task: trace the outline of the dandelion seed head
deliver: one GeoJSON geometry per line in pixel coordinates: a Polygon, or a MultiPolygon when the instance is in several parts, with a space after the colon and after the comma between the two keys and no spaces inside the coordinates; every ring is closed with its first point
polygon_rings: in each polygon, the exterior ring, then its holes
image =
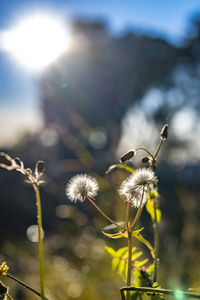
{"type": "Polygon", "coordinates": [[[155,180],[155,176],[154,172],[148,169],[144,168],[139,168],[141,169],[137,169],[134,174],[133,174],[129,177],[130,181],[136,187],[147,187],[153,184],[154,180],[155,180]]]}
{"type": "Polygon", "coordinates": [[[81,202],[85,201],[86,196],[93,197],[95,197],[97,194],[99,187],[97,182],[96,179],[86,174],[80,174],[75,176],[69,181],[69,182],[66,187],[66,194],[68,197],[70,201],[75,202],[79,201],[81,202]]]}
{"type": "Polygon", "coordinates": [[[155,177],[154,172],[146,168],[136,169],[135,173],[132,174],[122,183],[119,191],[120,195],[125,196],[127,200],[127,201],[131,202],[133,206],[137,208],[141,205],[141,200],[142,202],[142,206],[146,203],[147,199],[147,190],[153,183],[155,179],[155,177]]]}
{"type": "Polygon", "coordinates": [[[133,207],[138,208],[139,208],[141,204],[142,206],[146,203],[147,198],[146,193],[146,191],[139,187],[135,187],[132,183],[132,180],[129,179],[131,179],[130,177],[124,181],[121,185],[119,192],[121,196],[125,196],[127,201],[131,203],[133,207]],[[142,204],[141,203],[142,200],[142,204]]]}

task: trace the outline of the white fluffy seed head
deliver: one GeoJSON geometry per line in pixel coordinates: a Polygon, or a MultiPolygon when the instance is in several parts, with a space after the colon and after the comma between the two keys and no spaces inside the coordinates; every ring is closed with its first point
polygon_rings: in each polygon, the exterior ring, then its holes
{"type": "Polygon", "coordinates": [[[98,183],[97,183],[96,179],[86,174],[81,174],[73,177],[69,182],[66,187],[66,194],[68,197],[70,201],[75,202],[79,201],[81,202],[85,201],[86,196],[93,197],[95,197],[96,196],[99,189],[98,183]]]}
{"type": "Polygon", "coordinates": [[[125,196],[127,200],[127,201],[131,202],[133,206],[137,208],[140,206],[142,200],[142,205],[146,204],[147,198],[147,188],[151,186],[154,182],[155,178],[154,172],[148,169],[144,168],[141,169],[138,169],[132,174],[122,183],[119,191],[120,195],[125,196]]]}
{"type": "Polygon", "coordinates": [[[154,172],[148,169],[144,168],[139,168],[141,169],[137,169],[129,178],[132,183],[133,186],[138,187],[147,187],[152,185],[155,179],[155,175],[154,172]]]}
{"type": "Polygon", "coordinates": [[[146,194],[146,190],[143,189],[139,187],[135,187],[129,177],[129,178],[124,181],[121,185],[119,192],[121,196],[125,196],[127,201],[131,203],[133,207],[138,208],[139,208],[141,204],[143,206],[146,202],[147,198],[146,194]]]}

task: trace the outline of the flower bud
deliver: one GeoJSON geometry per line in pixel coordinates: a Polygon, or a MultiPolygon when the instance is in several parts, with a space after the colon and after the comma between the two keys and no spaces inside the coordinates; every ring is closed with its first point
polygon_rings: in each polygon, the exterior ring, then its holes
{"type": "Polygon", "coordinates": [[[123,164],[126,160],[127,161],[134,157],[135,153],[135,151],[131,150],[121,156],[120,160],[123,164]]]}
{"type": "Polygon", "coordinates": [[[35,166],[35,174],[38,176],[42,176],[45,170],[45,165],[43,161],[37,161],[36,165],[35,166]]]}
{"type": "Polygon", "coordinates": [[[142,163],[148,163],[150,159],[149,157],[143,157],[142,159],[142,163]]]}
{"type": "Polygon", "coordinates": [[[161,139],[164,141],[167,139],[168,135],[168,124],[165,124],[162,128],[160,134],[161,139]]]}

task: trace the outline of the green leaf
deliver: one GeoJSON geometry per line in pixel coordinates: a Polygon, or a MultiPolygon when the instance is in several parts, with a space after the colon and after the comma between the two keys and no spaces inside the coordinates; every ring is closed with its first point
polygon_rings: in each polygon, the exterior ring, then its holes
{"type": "Polygon", "coordinates": [[[117,269],[119,262],[119,258],[118,257],[114,257],[112,260],[112,269],[115,271],[117,269]]]}
{"type": "Polygon", "coordinates": [[[128,248],[126,247],[122,247],[124,248],[121,248],[116,251],[116,255],[117,257],[121,257],[123,255],[124,258],[127,254],[128,256],[128,248]]]}
{"type": "Polygon", "coordinates": [[[141,280],[141,275],[139,271],[137,271],[139,270],[135,268],[133,274],[133,280],[134,278],[133,282],[133,286],[140,286],[141,280]]]}
{"type": "Polygon", "coordinates": [[[121,277],[126,270],[126,268],[127,264],[125,260],[120,260],[118,267],[118,273],[121,277]]]}
{"type": "Polygon", "coordinates": [[[160,289],[161,287],[161,286],[158,282],[154,282],[152,286],[154,288],[160,289]]]}
{"type": "Polygon", "coordinates": [[[150,264],[146,270],[146,272],[150,275],[152,275],[154,273],[154,269],[155,265],[153,264],[151,264],[151,266],[150,264]]]}
{"type": "Polygon", "coordinates": [[[113,248],[106,246],[105,249],[111,256],[115,256],[116,254],[116,252],[113,248]]]}
{"type": "Polygon", "coordinates": [[[122,275],[125,271],[126,261],[123,257],[128,251],[127,247],[125,247],[118,249],[116,252],[116,256],[113,258],[112,263],[112,269],[117,271],[120,274],[118,275],[122,275]]]}
{"type": "Polygon", "coordinates": [[[149,190],[148,195],[147,193],[147,198],[146,209],[149,214],[150,214],[152,221],[155,221],[155,216],[156,218],[157,223],[159,223],[161,219],[162,215],[160,210],[158,206],[157,199],[159,195],[157,190],[155,189],[153,190],[149,190]],[[155,209],[154,207],[155,204],[155,209]]]}
{"type": "MultiPolygon", "coordinates": [[[[124,259],[128,259],[128,249],[127,247],[127,251],[123,256],[124,259]]],[[[136,247],[132,248],[132,256],[136,250],[136,247]]]]}
{"type": "Polygon", "coordinates": [[[138,234],[134,234],[134,233],[133,231],[133,236],[140,241],[146,245],[149,249],[153,258],[154,259],[155,259],[155,255],[154,250],[150,243],[150,242],[143,238],[143,237],[140,233],[138,234]]]}
{"type": "Polygon", "coordinates": [[[125,170],[129,172],[130,173],[134,173],[135,171],[133,168],[127,165],[123,164],[114,164],[112,165],[107,169],[105,173],[108,174],[113,170],[117,168],[120,168],[125,170]]]}
{"type": "Polygon", "coordinates": [[[140,257],[143,253],[141,252],[136,252],[136,253],[132,255],[132,261],[133,261],[140,257]]]}
{"type": "MultiPolygon", "coordinates": [[[[106,251],[112,256],[112,269],[117,272],[120,276],[125,276],[125,278],[127,273],[128,257],[128,247],[124,247],[119,249],[116,251],[110,247],[105,247],[106,251]]],[[[141,262],[136,261],[142,254],[142,252],[136,252],[136,248],[134,247],[132,250],[132,263],[134,260],[134,266],[137,262],[139,268],[140,265],[144,265],[145,264],[147,260],[139,261],[141,262]]]]}
{"type": "Polygon", "coordinates": [[[139,268],[145,265],[148,261],[148,259],[145,259],[141,261],[137,261],[134,263],[135,267],[139,268]]]}
{"type": "MultiPolygon", "coordinates": [[[[124,238],[128,238],[128,235],[127,231],[123,232],[120,231],[120,232],[112,234],[107,233],[103,231],[101,232],[106,236],[110,238],[117,239],[124,237],[124,238]]],[[[145,228],[143,227],[139,229],[132,232],[132,236],[135,236],[139,234],[140,232],[141,231],[145,228]]]]}
{"type": "Polygon", "coordinates": [[[146,209],[149,214],[150,214],[152,221],[156,220],[155,219],[155,215],[156,213],[156,217],[157,223],[159,223],[161,219],[162,215],[160,210],[157,206],[155,212],[154,210],[154,200],[148,199],[147,203],[146,204],[146,209]]]}
{"type": "Polygon", "coordinates": [[[117,239],[124,237],[128,237],[125,235],[127,235],[126,231],[125,233],[120,232],[112,234],[109,234],[103,231],[101,232],[106,236],[110,238],[117,239]]]}

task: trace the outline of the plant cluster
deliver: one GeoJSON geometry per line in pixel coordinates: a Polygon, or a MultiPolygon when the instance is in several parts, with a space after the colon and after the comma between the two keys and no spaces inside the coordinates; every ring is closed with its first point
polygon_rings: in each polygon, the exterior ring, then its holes
{"type": "MultiPolygon", "coordinates": [[[[158,164],[157,159],[161,147],[166,140],[168,135],[168,126],[166,123],[163,127],[160,133],[160,141],[154,154],[146,148],[142,147],[131,150],[121,156],[121,163],[110,166],[105,173],[108,174],[117,168],[123,169],[129,173],[127,177],[121,184],[119,190],[119,196],[126,202],[126,207],[124,220],[120,221],[115,221],[110,217],[96,204],[95,199],[99,190],[99,186],[96,179],[86,174],[75,175],[66,186],[66,194],[69,200],[73,202],[83,202],[87,201],[92,204],[105,219],[111,224],[105,227],[102,232],[107,237],[113,239],[125,239],[127,244],[116,250],[111,247],[106,247],[107,253],[111,256],[112,262],[112,269],[120,275],[126,283],[126,286],[120,289],[122,300],[136,299],[141,300],[146,293],[150,294],[154,298],[162,298],[164,294],[172,294],[179,293],[198,298],[200,295],[179,291],[173,291],[162,289],[158,281],[159,255],[159,224],[162,215],[159,206],[158,180],[155,173],[158,164]],[[139,228],[139,220],[144,207],[149,214],[151,218],[154,234],[154,242],[152,246],[148,240],[144,238],[142,234],[144,227],[139,228]],[[125,163],[134,157],[138,151],[143,151],[147,155],[142,158],[141,163],[147,166],[135,169],[125,163]],[[135,245],[135,240],[137,240],[145,245],[149,250],[150,256],[146,257],[135,245]]],[[[36,163],[34,173],[31,169],[25,168],[23,162],[18,158],[12,158],[4,152],[0,152],[1,161],[0,166],[1,167],[10,171],[15,170],[21,173],[25,176],[27,182],[32,185],[34,190],[37,209],[39,262],[40,276],[40,293],[7,272],[9,269],[5,261],[0,266],[0,276],[7,276],[30,290],[39,296],[42,300],[46,299],[44,291],[44,272],[43,253],[42,230],[42,217],[39,186],[43,182],[42,177],[45,169],[42,160],[36,163]]],[[[11,299],[8,288],[0,281],[0,299],[5,300],[6,298],[11,299]]]]}

